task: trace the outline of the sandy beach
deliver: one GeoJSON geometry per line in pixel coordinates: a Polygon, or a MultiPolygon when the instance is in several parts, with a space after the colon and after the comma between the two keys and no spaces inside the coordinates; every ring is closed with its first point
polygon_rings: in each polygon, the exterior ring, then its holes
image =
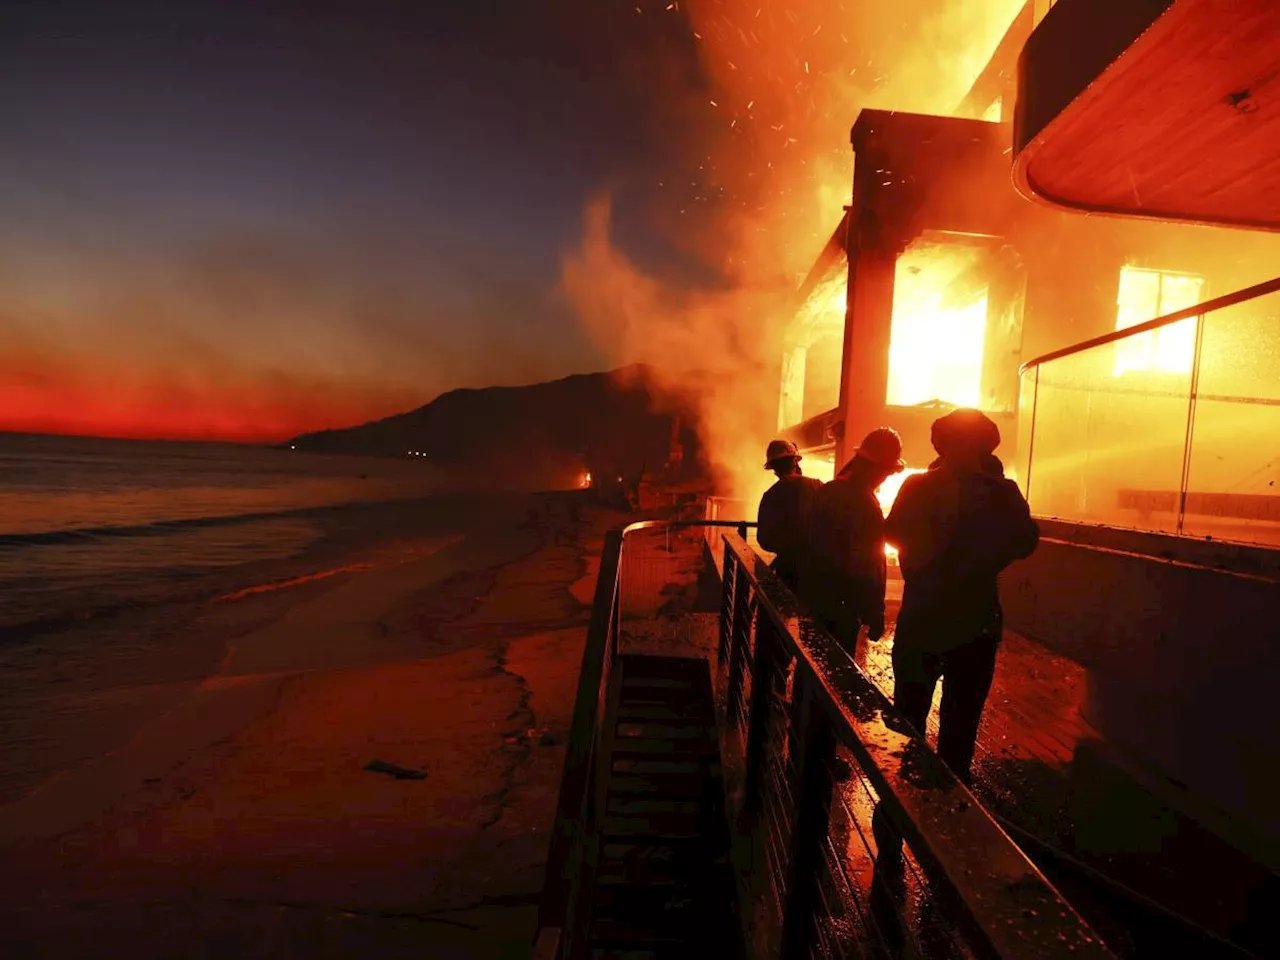
{"type": "MultiPolygon", "coordinates": [[[[0,954],[6,957],[517,957],[529,949],[602,532],[622,521],[576,494],[530,496],[484,524],[315,576],[294,578],[205,605],[183,628],[184,644],[207,652],[207,672],[164,682],[114,686],[75,698],[63,736],[80,741],[54,773],[0,807],[0,954]]],[[[44,742],[33,735],[12,740],[34,751],[44,742]]]]}

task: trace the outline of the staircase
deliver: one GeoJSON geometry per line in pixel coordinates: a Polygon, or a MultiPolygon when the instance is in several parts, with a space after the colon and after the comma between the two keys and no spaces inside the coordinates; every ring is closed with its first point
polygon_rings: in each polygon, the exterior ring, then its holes
{"type": "Polygon", "coordinates": [[[738,929],[710,671],[706,659],[623,654],[619,659],[620,680],[617,713],[610,721],[609,779],[588,939],[591,958],[672,958],[710,955],[729,958],[740,956],[738,929]]]}

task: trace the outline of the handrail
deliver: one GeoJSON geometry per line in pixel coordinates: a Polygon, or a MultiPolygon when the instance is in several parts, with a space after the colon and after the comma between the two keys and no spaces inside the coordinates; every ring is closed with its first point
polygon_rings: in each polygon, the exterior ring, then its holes
{"type": "Polygon", "coordinates": [[[1019,369],[1020,376],[1032,368],[1053,360],[1083,352],[1090,349],[1164,327],[1171,324],[1233,306],[1280,290],[1280,277],[1272,279],[1139,324],[1110,332],[1039,356],[1022,364],[1019,369]]]}
{"type": "Polygon", "coordinates": [[[1043,355],[1021,366],[1020,483],[1034,515],[1068,521],[1110,525],[1144,532],[1244,543],[1280,545],[1275,492],[1267,483],[1280,398],[1275,395],[1276,363],[1264,350],[1243,367],[1231,361],[1239,343],[1274,338],[1280,277],[1043,355]],[[1132,366],[1144,375],[1126,376],[1120,348],[1176,323],[1185,323],[1186,354],[1174,368],[1144,352],[1132,366]],[[1130,495],[1134,487],[1169,499],[1161,503],[1130,495]]]}
{"type": "MultiPolygon", "coordinates": [[[[987,955],[1005,958],[1038,957],[1109,958],[1113,955],[1095,933],[897,711],[895,707],[820,624],[810,618],[793,595],[744,541],[725,535],[726,580],[731,560],[752,585],[758,615],[797,663],[796,689],[805,684],[807,697],[824,713],[832,735],[851,751],[915,855],[954,892],[962,906],[966,924],[987,955]]],[[[757,645],[763,629],[757,625],[757,645]]]]}

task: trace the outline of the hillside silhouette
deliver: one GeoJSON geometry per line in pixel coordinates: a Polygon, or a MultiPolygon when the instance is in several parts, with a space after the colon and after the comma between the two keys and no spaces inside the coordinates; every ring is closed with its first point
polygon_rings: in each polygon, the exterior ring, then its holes
{"type": "Polygon", "coordinates": [[[653,474],[662,470],[670,455],[673,430],[680,440],[686,471],[700,471],[694,407],[689,399],[655,387],[650,367],[636,365],[608,372],[579,375],[526,386],[453,390],[414,410],[357,426],[301,435],[287,442],[301,451],[407,457],[413,452],[455,476],[487,481],[503,487],[555,488],[577,486],[584,471],[614,471],[631,475],[643,468],[653,474]]]}

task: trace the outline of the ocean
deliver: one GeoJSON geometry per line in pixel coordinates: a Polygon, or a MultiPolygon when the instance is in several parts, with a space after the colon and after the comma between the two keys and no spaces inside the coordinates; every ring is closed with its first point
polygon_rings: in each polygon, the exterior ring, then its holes
{"type": "Polygon", "coordinates": [[[413,631],[378,637],[381,621],[460,566],[489,564],[524,543],[529,494],[486,491],[446,478],[424,461],[350,457],[237,445],[117,441],[0,434],[0,811],[64,773],[95,761],[152,728],[203,683],[259,669],[269,659],[277,670],[294,672],[433,655],[433,643],[413,631]],[[373,569],[371,593],[325,628],[290,631],[284,617],[373,569]],[[259,646],[246,650],[239,646],[250,635],[259,646]]]}
{"type": "Polygon", "coordinates": [[[439,475],[423,462],[313,454],[284,449],[224,444],[153,442],[0,434],[0,642],[19,640],[137,608],[184,599],[209,598],[259,582],[273,565],[280,576],[347,555],[353,539],[374,537],[379,520],[394,521],[395,507],[442,493],[439,475]]]}

